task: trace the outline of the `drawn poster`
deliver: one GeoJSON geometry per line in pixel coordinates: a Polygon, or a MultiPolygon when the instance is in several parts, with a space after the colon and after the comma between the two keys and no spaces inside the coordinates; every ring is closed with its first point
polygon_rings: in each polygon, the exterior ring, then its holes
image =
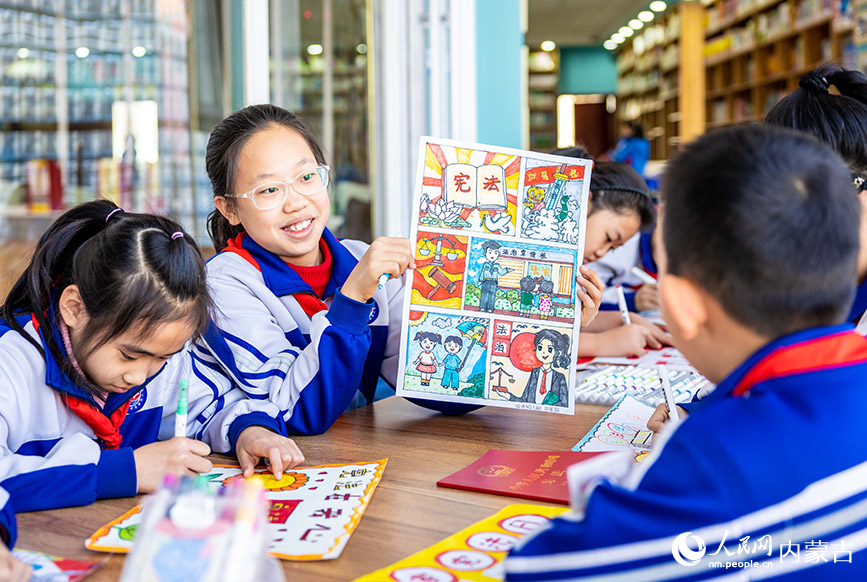
{"type": "Polygon", "coordinates": [[[422,137],[415,193],[416,220],[410,237],[415,243],[416,269],[410,272],[404,298],[404,321],[397,386],[397,395],[569,414],[573,414],[576,368],[568,363],[577,360],[580,307],[576,294],[578,268],[582,264],[591,160],[422,137]]]}
{"type": "Polygon", "coordinates": [[[354,582],[376,582],[386,580],[401,582],[423,581],[428,582],[491,582],[503,580],[505,574],[502,562],[509,550],[524,536],[547,524],[550,520],[567,511],[567,508],[525,504],[515,504],[506,507],[495,514],[427,548],[391,565],[356,579],[354,582]]]}
{"type": "Polygon", "coordinates": [[[15,549],[11,554],[17,559],[23,563],[30,565],[33,570],[30,582],[78,582],[103,565],[103,561],[72,560],[28,550],[15,549]]]}
{"type": "MultiPolygon", "coordinates": [[[[387,459],[376,462],[297,467],[285,472],[279,482],[264,469],[257,469],[256,474],[263,479],[267,499],[271,502],[268,518],[271,540],[269,547],[270,554],[281,559],[301,561],[334,559],[339,556],[366,509],[381,478],[387,459]]],[[[125,514],[102,527],[84,543],[89,550],[111,552],[129,552],[132,548],[136,530],[142,516],[142,506],[136,506],[125,514]]],[[[215,489],[228,484],[231,480],[243,478],[239,466],[214,465],[212,473],[207,476],[215,489]]]]}
{"type": "Polygon", "coordinates": [[[655,408],[638,400],[631,396],[626,395],[616,402],[611,408],[597,423],[571,450],[589,452],[631,450],[637,453],[648,453],[651,447],[652,433],[646,426],[655,408]]]}

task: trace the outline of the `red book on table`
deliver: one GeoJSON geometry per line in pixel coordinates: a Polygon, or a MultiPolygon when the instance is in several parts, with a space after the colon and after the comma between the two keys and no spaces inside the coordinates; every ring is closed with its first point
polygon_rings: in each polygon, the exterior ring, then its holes
{"type": "Polygon", "coordinates": [[[490,449],[485,455],[466,467],[438,481],[438,486],[495,494],[540,501],[569,504],[569,497],[566,470],[569,466],[603,453],[592,453],[568,451],[523,451],[490,449]]]}

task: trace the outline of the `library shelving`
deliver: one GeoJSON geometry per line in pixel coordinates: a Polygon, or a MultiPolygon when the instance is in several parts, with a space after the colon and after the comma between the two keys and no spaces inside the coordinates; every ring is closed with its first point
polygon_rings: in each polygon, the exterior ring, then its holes
{"type": "Polygon", "coordinates": [[[805,73],[826,62],[834,62],[851,69],[858,68],[856,45],[854,37],[857,7],[852,2],[837,0],[712,0],[705,3],[705,57],[707,88],[706,102],[707,126],[713,128],[745,122],[760,121],[777,100],[797,88],[799,79],[805,73]]]}
{"type": "Polygon", "coordinates": [[[530,51],[528,62],[528,97],[529,119],[529,146],[531,150],[548,152],[557,147],[557,103],[559,80],[559,51],[540,51],[530,51]]]}
{"type": "Polygon", "coordinates": [[[676,147],[680,140],[679,131],[680,112],[679,101],[679,86],[681,17],[677,7],[673,7],[654,22],[648,24],[625,42],[619,51],[616,61],[618,72],[618,116],[621,121],[638,121],[644,128],[646,137],[651,143],[651,157],[655,159],[666,158],[676,147]]]}

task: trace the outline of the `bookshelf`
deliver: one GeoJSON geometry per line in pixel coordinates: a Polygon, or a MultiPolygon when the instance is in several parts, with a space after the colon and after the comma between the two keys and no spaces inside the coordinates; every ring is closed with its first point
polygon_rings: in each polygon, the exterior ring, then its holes
{"type": "MultiPolygon", "coordinates": [[[[189,19],[186,2],[171,3],[145,0],[58,2],[51,0],[33,0],[29,2],[0,1],[0,214],[6,221],[18,216],[28,181],[30,162],[43,160],[57,165],[63,177],[62,199],[52,200],[55,210],[102,196],[111,198],[129,210],[169,213],[192,227],[196,222],[192,173],[188,57],[189,19]],[[154,146],[158,162],[125,155],[124,163],[112,158],[118,146],[112,134],[114,108],[119,103],[132,104],[147,101],[155,103],[157,136],[154,146]]],[[[136,115],[131,108],[127,120],[136,115]]]]}
{"type": "Polygon", "coordinates": [[[549,152],[557,147],[557,103],[559,80],[559,50],[549,52],[543,51],[530,51],[528,61],[528,97],[529,119],[529,148],[534,151],[549,152]]]}
{"type": "Polygon", "coordinates": [[[856,5],[847,0],[711,0],[705,3],[705,41],[704,52],[707,84],[706,105],[707,125],[709,129],[747,122],[760,121],[771,107],[783,96],[795,90],[802,75],[825,62],[835,62],[846,68],[858,69],[855,33],[856,5]]]}
{"type": "Polygon", "coordinates": [[[618,53],[616,60],[618,72],[618,116],[620,121],[637,120],[645,128],[645,137],[651,142],[651,159],[665,159],[680,143],[679,130],[680,115],[679,88],[681,15],[678,7],[673,7],[655,21],[647,25],[624,43],[618,53]]]}

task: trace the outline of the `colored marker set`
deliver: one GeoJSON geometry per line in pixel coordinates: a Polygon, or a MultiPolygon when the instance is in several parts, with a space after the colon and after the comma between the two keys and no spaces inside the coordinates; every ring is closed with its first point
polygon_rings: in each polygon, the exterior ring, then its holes
{"type": "MultiPolygon", "coordinates": [[[[576,401],[598,404],[614,404],[624,395],[628,394],[645,403],[655,406],[665,401],[662,390],[660,376],[657,369],[622,365],[615,365],[602,368],[588,375],[577,388],[576,401]]],[[[689,402],[698,391],[712,385],[707,379],[689,370],[669,369],[668,375],[672,396],[676,403],[689,402]]]]}
{"type": "Polygon", "coordinates": [[[133,550],[123,569],[120,582],[250,582],[263,580],[267,557],[265,532],[267,505],[261,480],[257,478],[236,481],[213,492],[206,476],[175,478],[169,474],[159,490],[145,502],[141,523],[137,528],[133,550]]]}

